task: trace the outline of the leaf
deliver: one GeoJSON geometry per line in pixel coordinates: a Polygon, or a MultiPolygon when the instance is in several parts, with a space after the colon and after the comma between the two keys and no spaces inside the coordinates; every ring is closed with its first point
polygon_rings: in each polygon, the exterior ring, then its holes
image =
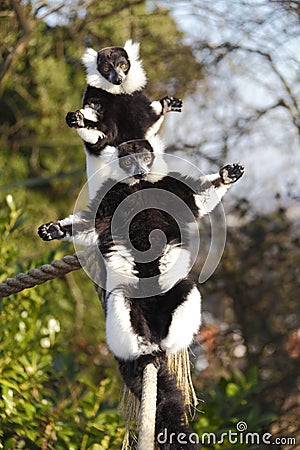
{"type": "Polygon", "coordinates": [[[15,384],[7,380],[0,378],[0,384],[1,384],[14,390],[20,394],[21,394],[21,392],[18,386],[18,385],[15,384]]]}
{"type": "Polygon", "coordinates": [[[233,397],[237,396],[240,392],[240,388],[236,383],[230,382],[226,385],[226,387],[225,392],[227,397],[233,397]]]}

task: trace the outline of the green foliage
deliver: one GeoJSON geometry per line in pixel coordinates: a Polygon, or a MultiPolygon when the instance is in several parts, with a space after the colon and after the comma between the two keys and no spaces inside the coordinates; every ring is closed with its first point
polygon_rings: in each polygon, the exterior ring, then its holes
{"type": "Polygon", "coordinates": [[[238,430],[238,423],[242,421],[248,425],[246,431],[252,433],[262,433],[265,428],[274,420],[274,414],[264,412],[259,404],[258,397],[263,387],[258,379],[258,371],[256,367],[252,367],[246,377],[240,370],[235,370],[228,379],[221,377],[216,386],[204,400],[203,405],[200,405],[201,413],[199,418],[195,424],[194,429],[203,441],[203,446],[200,448],[211,448],[217,450],[230,448],[241,449],[249,449],[249,444],[239,443],[235,444],[227,438],[230,430],[235,434],[238,430]],[[206,437],[206,433],[214,433],[216,440],[214,444],[210,440],[210,445],[204,446],[209,443],[206,437]]]}
{"type": "MultiPolygon", "coordinates": [[[[90,373],[87,377],[83,370],[79,372],[79,364],[69,345],[71,343],[69,325],[64,319],[64,315],[57,308],[53,308],[53,288],[50,283],[3,300],[0,325],[0,448],[7,449],[25,448],[30,449],[45,448],[66,449],[119,448],[123,438],[124,429],[120,421],[116,405],[118,401],[116,394],[119,390],[114,377],[108,376],[102,378],[98,386],[90,380],[90,373]]],[[[17,244],[11,239],[13,234],[21,236],[21,211],[17,209],[12,198],[8,197],[6,203],[0,210],[0,241],[2,280],[12,273],[18,254],[17,244]]],[[[64,285],[56,290],[56,295],[64,296],[64,285]]]]}

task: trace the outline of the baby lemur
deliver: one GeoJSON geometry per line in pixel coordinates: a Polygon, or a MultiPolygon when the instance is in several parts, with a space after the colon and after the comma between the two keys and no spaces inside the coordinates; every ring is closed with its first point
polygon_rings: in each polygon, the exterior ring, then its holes
{"type": "Polygon", "coordinates": [[[101,156],[102,151],[107,145],[116,146],[125,141],[136,139],[148,139],[157,133],[164,119],[166,113],[170,111],[181,111],[182,103],[180,99],[167,96],[158,101],[150,101],[142,91],[146,83],[146,75],[139,57],[139,44],[128,40],[123,47],[110,47],[104,48],[97,52],[91,48],[87,49],[82,58],[86,71],[87,86],[83,98],[82,108],[74,112],[69,112],[66,117],[66,122],[70,127],[74,127],[79,135],[83,139],[86,152],[87,175],[89,187],[90,198],[94,197],[103,180],[104,172],[98,173],[103,167],[101,156]]]}

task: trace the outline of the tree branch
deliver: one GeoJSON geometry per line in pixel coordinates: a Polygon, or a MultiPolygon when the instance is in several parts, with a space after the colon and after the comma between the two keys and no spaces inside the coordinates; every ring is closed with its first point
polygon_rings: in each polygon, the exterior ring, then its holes
{"type": "Polygon", "coordinates": [[[0,66],[0,90],[2,89],[6,78],[16,62],[18,57],[23,51],[25,47],[31,36],[34,27],[32,21],[27,18],[21,5],[18,0],[10,0],[21,29],[23,30],[23,34],[17,41],[14,47],[8,54],[4,59],[0,66]]]}

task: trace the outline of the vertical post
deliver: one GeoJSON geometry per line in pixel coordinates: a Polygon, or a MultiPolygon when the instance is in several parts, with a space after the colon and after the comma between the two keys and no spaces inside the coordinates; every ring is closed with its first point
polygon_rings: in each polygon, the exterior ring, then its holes
{"type": "Polygon", "coordinates": [[[143,374],[143,379],[142,394],[140,410],[140,423],[139,427],[138,450],[154,450],[155,440],[155,422],[156,412],[157,390],[157,370],[155,366],[151,363],[145,367],[143,374]]]}

